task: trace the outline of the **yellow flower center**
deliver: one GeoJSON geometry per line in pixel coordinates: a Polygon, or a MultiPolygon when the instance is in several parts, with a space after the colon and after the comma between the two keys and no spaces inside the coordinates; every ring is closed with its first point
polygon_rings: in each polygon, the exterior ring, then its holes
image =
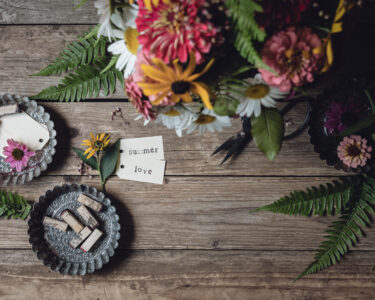
{"type": "Polygon", "coordinates": [[[176,110],[172,108],[168,111],[163,113],[165,115],[171,117],[175,117],[180,115],[180,113],[176,110]]]}
{"type": "Polygon", "coordinates": [[[129,51],[134,55],[136,55],[139,47],[138,37],[139,35],[138,31],[134,28],[128,27],[124,33],[124,40],[129,51]]]}
{"type": "Polygon", "coordinates": [[[202,114],[197,118],[198,119],[193,122],[200,125],[205,125],[213,122],[217,119],[215,118],[217,117],[208,115],[202,114]]]}
{"type": "Polygon", "coordinates": [[[257,84],[248,88],[245,92],[246,96],[247,96],[252,99],[261,99],[265,97],[269,92],[269,86],[262,84],[257,84]]]}

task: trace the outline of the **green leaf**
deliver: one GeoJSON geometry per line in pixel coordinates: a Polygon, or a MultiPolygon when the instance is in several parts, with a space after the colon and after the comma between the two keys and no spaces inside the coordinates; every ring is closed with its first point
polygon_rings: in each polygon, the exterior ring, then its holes
{"type": "Polygon", "coordinates": [[[39,76],[58,75],[64,72],[69,71],[75,70],[79,67],[94,63],[105,55],[105,49],[108,42],[107,38],[102,36],[99,38],[96,37],[97,30],[95,26],[86,37],[79,37],[78,40],[67,45],[67,48],[63,50],[55,60],[50,64],[39,72],[31,76],[39,76]]]}
{"type": "Polygon", "coordinates": [[[97,170],[98,168],[97,160],[95,156],[93,156],[88,159],[87,158],[84,154],[84,150],[77,148],[73,147],[73,150],[83,162],[91,167],[92,169],[97,170]]]}
{"type": "Polygon", "coordinates": [[[0,216],[4,216],[5,218],[20,219],[25,220],[27,217],[31,209],[31,205],[22,197],[16,194],[14,194],[10,192],[2,191],[0,189],[0,216]]]}
{"type": "Polygon", "coordinates": [[[261,115],[258,117],[253,117],[251,121],[251,132],[255,142],[257,146],[261,151],[265,153],[268,158],[272,161],[276,156],[279,152],[281,148],[284,134],[284,124],[283,119],[281,115],[277,109],[273,108],[264,108],[263,106],[261,115]]]}
{"type": "Polygon", "coordinates": [[[289,215],[298,215],[309,216],[312,214],[323,216],[324,214],[329,215],[338,214],[342,212],[346,208],[351,196],[353,195],[355,188],[360,182],[359,177],[357,176],[350,178],[345,178],[340,181],[333,181],[330,183],[316,187],[309,188],[304,191],[294,191],[288,196],[283,197],[272,203],[254,210],[257,211],[267,211],[289,215]]]}
{"type": "Polygon", "coordinates": [[[214,112],[219,115],[222,116],[235,116],[236,114],[236,110],[239,103],[239,101],[233,98],[221,96],[219,96],[215,102],[214,107],[214,112]]]}
{"type": "Polygon", "coordinates": [[[113,55],[111,58],[110,63],[109,61],[108,65],[99,73],[102,74],[106,72],[113,67],[116,63],[120,55],[113,55]]]}
{"type": "Polygon", "coordinates": [[[83,100],[89,98],[98,96],[101,89],[103,90],[104,95],[108,95],[110,92],[114,92],[116,87],[117,82],[112,79],[117,78],[122,88],[124,84],[124,80],[123,73],[119,71],[113,66],[112,68],[101,74],[101,71],[109,64],[109,58],[105,57],[95,62],[95,64],[83,66],[77,69],[75,73],[71,73],[64,77],[59,85],[46,88],[36,95],[30,97],[31,99],[44,100],[48,100],[71,101],[71,102],[83,100]]]}
{"type": "Polygon", "coordinates": [[[79,8],[84,5],[87,1],[88,0],[81,0],[81,2],[72,9],[75,10],[79,8]]]}
{"type": "Polygon", "coordinates": [[[262,60],[254,45],[257,42],[263,42],[266,37],[266,33],[263,29],[259,27],[255,19],[255,14],[262,11],[262,6],[254,0],[227,0],[225,3],[227,7],[234,26],[234,32],[235,36],[234,43],[235,47],[242,56],[257,67],[261,67],[270,70],[270,69],[262,60]]]}
{"type": "Polygon", "coordinates": [[[375,179],[367,176],[364,176],[361,185],[358,191],[358,195],[352,197],[339,220],[332,223],[327,231],[328,234],[320,245],[318,250],[315,255],[314,260],[295,280],[297,280],[304,276],[317,272],[337,263],[341,258],[349,249],[349,247],[355,246],[359,239],[359,237],[363,237],[363,227],[367,226],[372,220],[368,219],[368,215],[373,213],[372,205],[375,201],[375,179]]]}
{"type": "Polygon", "coordinates": [[[352,134],[359,132],[359,131],[367,128],[373,124],[375,123],[375,114],[371,114],[363,118],[359,121],[350,127],[346,129],[339,134],[339,136],[343,137],[352,134]]]}
{"type": "Polygon", "coordinates": [[[106,150],[101,161],[101,170],[103,185],[109,177],[113,172],[115,170],[118,158],[119,157],[120,139],[117,140],[117,141],[106,150]]]}

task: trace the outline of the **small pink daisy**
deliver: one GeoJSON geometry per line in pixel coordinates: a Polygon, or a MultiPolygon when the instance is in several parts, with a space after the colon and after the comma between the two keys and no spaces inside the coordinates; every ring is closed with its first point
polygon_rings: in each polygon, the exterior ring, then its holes
{"type": "Polygon", "coordinates": [[[338,156],[343,163],[347,166],[352,168],[356,168],[359,166],[363,167],[367,164],[367,160],[371,158],[372,147],[367,145],[367,141],[365,138],[361,138],[361,136],[355,135],[351,135],[350,137],[346,137],[342,140],[337,149],[338,153],[338,156]]]}
{"type": "Polygon", "coordinates": [[[3,153],[6,157],[5,162],[8,162],[12,168],[15,168],[17,172],[21,172],[24,167],[28,165],[29,159],[35,155],[35,152],[29,151],[29,149],[25,146],[27,145],[20,144],[12,139],[8,139],[7,141],[8,145],[3,148],[3,153]]]}

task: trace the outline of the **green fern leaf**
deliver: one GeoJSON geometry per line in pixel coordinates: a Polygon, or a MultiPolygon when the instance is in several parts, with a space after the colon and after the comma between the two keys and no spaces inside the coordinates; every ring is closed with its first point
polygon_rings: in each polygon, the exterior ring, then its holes
{"type": "MultiPolygon", "coordinates": [[[[87,38],[80,37],[78,42],[76,41],[70,44],[60,53],[58,58],[56,59],[50,64],[39,72],[31,76],[39,76],[58,75],[64,72],[74,70],[79,67],[87,65],[91,63],[95,63],[99,59],[105,55],[108,39],[102,36],[99,39],[95,36],[91,36],[87,38]]],[[[94,28],[92,31],[96,30],[94,28]]]]}
{"type": "Polygon", "coordinates": [[[31,209],[31,205],[22,197],[16,194],[14,194],[10,192],[0,191],[0,216],[5,216],[5,218],[7,218],[20,219],[25,220],[29,213],[31,209]]]}
{"type": "Polygon", "coordinates": [[[116,77],[123,89],[124,82],[123,74],[113,66],[104,72],[101,71],[109,64],[109,58],[103,58],[92,65],[83,66],[76,70],[76,73],[71,73],[63,78],[58,86],[48,87],[36,95],[29,98],[34,99],[68,101],[74,102],[93,97],[97,97],[102,88],[104,95],[107,95],[114,92],[116,87],[116,77]]]}
{"type": "Polygon", "coordinates": [[[256,209],[255,211],[267,211],[291,215],[300,215],[307,216],[313,214],[322,216],[323,214],[332,215],[336,210],[336,214],[340,213],[346,206],[350,199],[355,187],[358,183],[358,177],[354,177],[350,179],[343,179],[340,181],[334,181],[325,185],[320,185],[318,188],[316,187],[309,188],[305,191],[294,191],[288,196],[282,198],[268,205],[256,209]]]}
{"type": "Polygon", "coordinates": [[[367,226],[371,222],[369,216],[375,213],[372,207],[375,202],[375,179],[370,177],[363,177],[363,182],[359,194],[353,196],[347,206],[339,220],[332,223],[327,231],[328,235],[324,237],[327,239],[321,243],[317,252],[314,258],[314,262],[309,265],[304,272],[299,275],[295,280],[297,280],[304,276],[317,272],[337,263],[341,258],[348,251],[349,247],[355,246],[359,238],[363,236],[362,228],[367,226]]]}
{"type": "Polygon", "coordinates": [[[234,44],[235,47],[243,57],[256,66],[269,69],[269,67],[263,62],[254,46],[254,42],[263,42],[266,37],[265,31],[259,27],[255,20],[255,12],[262,12],[262,7],[253,0],[227,0],[226,3],[233,21],[236,34],[234,44]]]}

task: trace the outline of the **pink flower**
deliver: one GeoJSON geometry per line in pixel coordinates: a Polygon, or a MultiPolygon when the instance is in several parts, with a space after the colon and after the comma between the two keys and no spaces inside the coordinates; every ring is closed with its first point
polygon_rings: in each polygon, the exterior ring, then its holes
{"type": "Polygon", "coordinates": [[[330,107],[326,114],[327,119],[324,125],[327,129],[330,134],[335,133],[335,132],[339,133],[353,125],[358,121],[364,116],[364,112],[359,101],[355,101],[352,97],[344,101],[339,102],[333,101],[330,103],[330,107]]]}
{"type": "Polygon", "coordinates": [[[272,69],[278,74],[276,74],[264,69],[259,70],[265,82],[272,86],[277,86],[281,91],[285,92],[290,90],[295,86],[301,86],[307,82],[314,82],[314,76],[319,70],[322,62],[323,52],[319,51],[322,43],[318,36],[310,31],[312,30],[308,27],[297,29],[294,27],[290,27],[285,30],[277,33],[267,40],[261,53],[263,61],[272,69]]]}
{"type": "Polygon", "coordinates": [[[135,81],[133,79],[133,74],[126,79],[125,80],[125,90],[131,102],[138,112],[143,115],[143,117],[147,120],[155,120],[156,117],[154,111],[152,111],[152,105],[148,98],[147,97],[143,95],[142,91],[135,81]]]}
{"type": "Polygon", "coordinates": [[[343,163],[347,166],[352,168],[356,168],[359,166],[363,167],[367,164],[367,160],[371,158],[372,147],[367,145],[367,141],[365,138],[361,138],[361,136],[355,135],[351,135],[350,137],[346,137],[342,140],[337,149],[338,153],[338,156],[343,163]]]}
{"type": "Polygon", "coordinates": [[[17,172],[21,172],[24,167],[28,165],[29,159],[35,155],[35,152],[29,151],[26,145],[20,144],[12,139],[8,139],[7,141],[8,145],[3,148],[3,153],[6,157],[5,162],[7,162],[10,164],[11,168],[15,168],[17,172]]]}
{"type": "Polygon", "coordinates": [[[221,28],[213,24],[208,16],[212,17],[207,12],[205,0],[171,0],[169,4],[161,3],[156,7],[151,10],[146,9],[143,0],[138,0],[139,10],[136,21],[138,33],[140,32],[138,39],[143,48],[146,53],[154,55],[168,63],[177,57],[181,63],[187,62],[190,52],[194,52],[198,65],[204,61],[204,54],[209,53],[213,45],[221,43],[223,38],[220,33],[221,28]]]}

